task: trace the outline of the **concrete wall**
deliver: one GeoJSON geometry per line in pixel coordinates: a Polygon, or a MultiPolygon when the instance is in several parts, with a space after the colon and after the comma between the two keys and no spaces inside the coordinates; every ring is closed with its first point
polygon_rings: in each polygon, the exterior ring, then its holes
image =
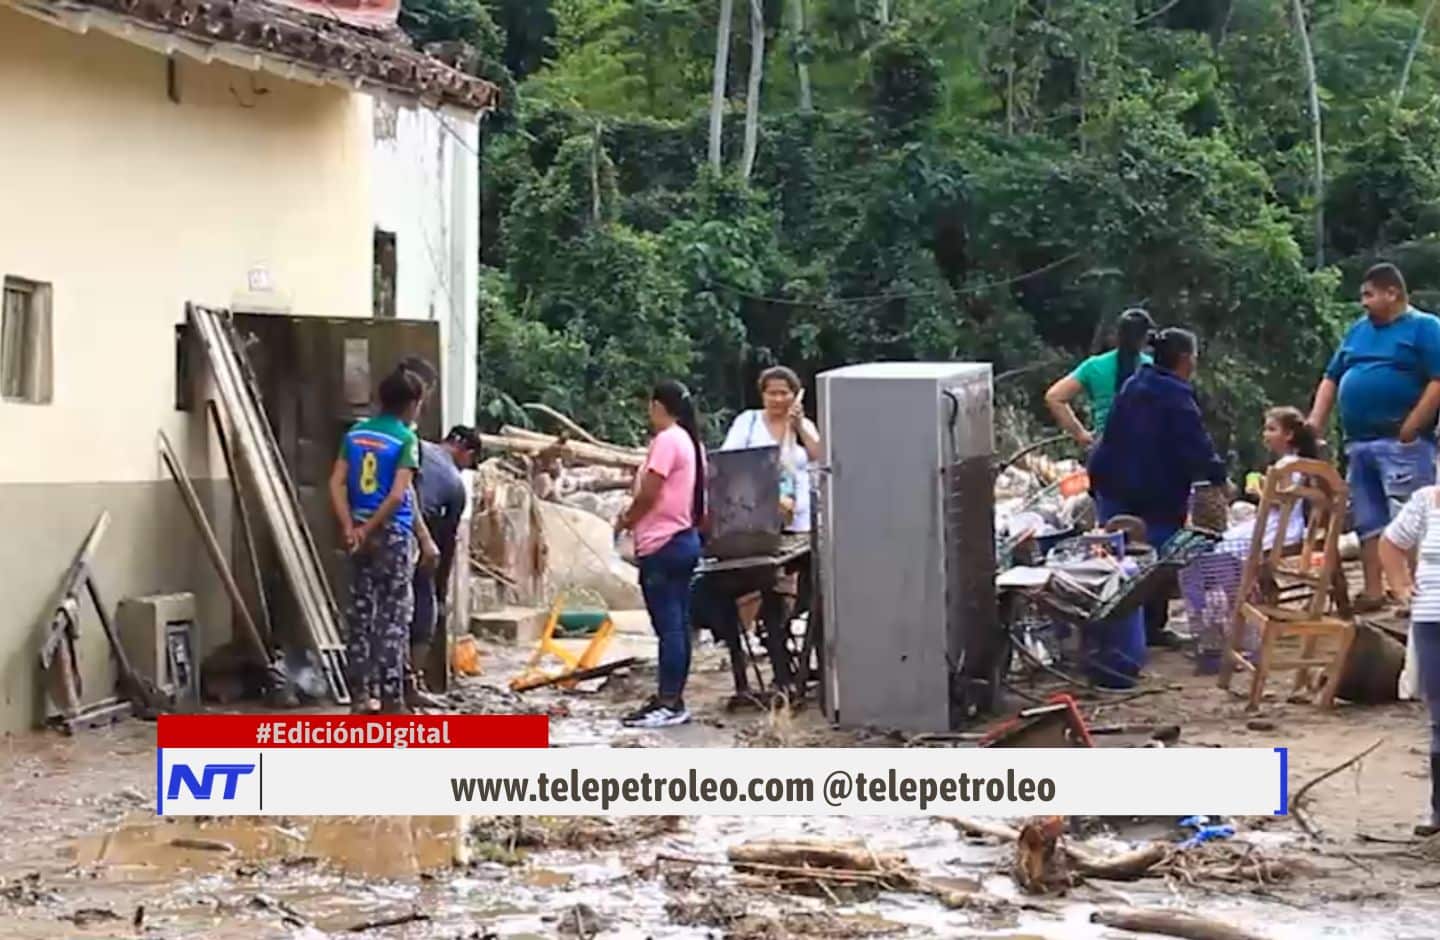
{"type": "MultiPolygon", "coordinates": [[[[156,454],[156,431],[164,429],[180,450],[228,545],[230,498],[222,463],[201,418],[175,410],[175,329],[187,300],[227,306],[245,294],[251,269],[267,270],[276,301],[300,314],[369,316],[371,284],[371,100],[362,96],[178,58],[178,104],[167,97],[166,60],[159,54],[98,34],[76,35],[0,6],[0,191],[0,273],[53,284],[53,402],[45,406],[0,402],[0,518],[7,522],[0,555],[0,731],[22,728],[35,721],[37,625],[50,595],[98,511],[108,508],[113,520],[96,565],[111,608],[123,596],[180,590],[198,592],[206,647],[230,638],[229,609],[192,526],[156,454]]],[[[98,624],[88,615],[81,649],[88,701],[110,695],[114,676],[98,624]]]]}
{"type": "Polygon", "coordinates": [[[441,333],[444,425],[474,424],[477,398],[479,201],[478,174],[479,131],[475,119],[420,110],[401,110],[377,101],[374,114],[374,226],[395,235],[397,259],[396,314],[400,318],[439,321],[441,333]]]}

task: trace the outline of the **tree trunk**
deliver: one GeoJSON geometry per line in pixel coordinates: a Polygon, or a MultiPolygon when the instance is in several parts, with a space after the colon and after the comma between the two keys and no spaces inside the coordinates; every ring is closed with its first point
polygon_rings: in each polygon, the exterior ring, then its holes
{"type": "Polygon", "coordinates": [[[742,163],[742,178],[749,180],[754,166],[758,144],[758,127],[761,87],[763,75],[765,46],[765,28],[763,16],[763,0],[750,0],[751,57],[748,82],[742,163]]]}
{"type": "Polygon", "coordinates": [[[889,0],[879,0],[878,10],[879,22],[883,25],[889,25],[890,21],[890,5],[889,0]]]}
{"type": "Polygon", "coordinates": [[[709,128],[709,162],[717,172],[721,170],[721,144],[730,41],[731,23],[733,16],[733,0],[721,0],[715,53],[709,128]]]}
{"type": "Polygon", "coordinates": [[[1413,39],[1409,47],[1402,71],[1395,98],[1396,105],[1401,104],[1407,87],[1408,81],[1417,52],[1422,42],[1428,22],[1436,6],[1437,0],[1431,0],[1422,16],[1413,39]]]}
{"type": "Polygon", "coordinates": [[[1323,162],[1323,140],[1316,68],[1305,19],[1302,0],[1291,0],[1296,29],[1301,49],[1308,87],[1308,95],[1312,121],[1314,154],[1315,243],[1315,267],[1323,267],[1325,262],[1324,246],[1325,242],[1324,210],[1325,186],[1323,162]]]}
{"type": "Polygon", "coordinates": [[[1192,940],[1261,940],[1257,935],[1231,925],[1190,914],[1172,911],[1146,909],[1104,910],[1091,914],[1091,923],[1137,932],[1160,934],[1192,940]]]}
{"type": "Polygon", "coordinates": [[[1006,130],[1007,136],[1013,136],[1015,131],[1015,75],[1017,67],[1016,58],[1016,30],[1019,10],[1020,0],[1012,0],[1009,35],[1007,40],[1008,50],[1006,103],[1006,130]]]}
{"type": "Polygon", "coordinates": [[[807,114],[813,111],[813,102],[808,63],[805,58],[808,53],[808,37],[805,10],[805,0],[793,0],[793,13],[795,24],[797,48],[796,57],[796,66],[800,95],[800,111],[807,114]],[[798,47],[802,42],[806,45],[803,50],[798,47]]]}
{"type": "Polygon", "coordinates": [[[602,143],[602,132],[601,123],[597,121],[594,130],[590,170],[592,193],[592,221],[596,226],[600,223],[602,212],[602,204],[599,180],[599,159],[602,143]]]}

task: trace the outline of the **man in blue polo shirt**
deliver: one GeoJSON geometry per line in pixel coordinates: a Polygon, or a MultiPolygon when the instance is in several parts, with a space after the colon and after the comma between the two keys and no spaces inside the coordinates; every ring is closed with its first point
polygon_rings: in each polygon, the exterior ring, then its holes
{"type": "Polygon", "coordinates": [[[1362,546],[1364,592],[1354,605],[1358,613],[1383,609],[1386,601],[1378,552],[1379,537],[1395,512],[1419,487],[1436,483],[1436,416],[1440,406],[1440,318],[1411,307],[1403,274],[1393,264],[1377,264],[1366,272],[1360,294],[1367,315],[1354,324],[1333,357],[1316,392],[1309,422],[1317,431],[1322,430],[1338,399],[1341,430],[1345,438],[1352,519],[1362,546]]]}

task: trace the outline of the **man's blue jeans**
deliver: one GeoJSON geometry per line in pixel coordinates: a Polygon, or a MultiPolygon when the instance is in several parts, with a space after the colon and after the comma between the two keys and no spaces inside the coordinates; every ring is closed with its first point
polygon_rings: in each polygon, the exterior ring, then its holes
{"type": "Polygon", "coordinates": [[[638,559],[641,589],[652,624],[659,641],[659,696],[669,704],[682,697],[690,666],[691,655],[690,604],[691,581],[700,553],[699,533],[691,529],[677,534],[658,551],[638,559]]]}
{"type": "Polygon", "coordinates": [[[1435,484],[1436,478],[1436,444],[1423,438],[1407,444],[1394,439],[1351,442],[1346,449],[1348,460],[1347,478],[1354,530],[1362,541],[1375,537],[1383,531],[1398,510],[1418,488],[1435,484]]]}

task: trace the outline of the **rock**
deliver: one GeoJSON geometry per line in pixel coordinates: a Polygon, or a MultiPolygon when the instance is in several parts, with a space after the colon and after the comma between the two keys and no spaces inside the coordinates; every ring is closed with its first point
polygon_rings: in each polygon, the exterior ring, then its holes
{"type": "Polygon", "coordinates": [[[635,567],[624,562],[615,554],[612,525],[594,514],[562,504],[542,502],[537,504],[548,546],[548,579],[554,591],[575,590],[594,593],[610,610],[631,610],[644,608],[635,567]]]}
{"type": "Polygon", "coordinates": [[[1253,719],[1247,722],[1246,727],[1248,730],[1262,732],[1270,732],[1275,731],[1277,726],[1273,721],[1261,719],[1253,719]]]}
{"type": "Polygon", "coordinates": [[[473,635],[515,645],[532,645],[538,641],[544,630],[548,611],[538,608],[514,607],[504,607],[474,614],[470,617],[470,628],[473,635]]]}

